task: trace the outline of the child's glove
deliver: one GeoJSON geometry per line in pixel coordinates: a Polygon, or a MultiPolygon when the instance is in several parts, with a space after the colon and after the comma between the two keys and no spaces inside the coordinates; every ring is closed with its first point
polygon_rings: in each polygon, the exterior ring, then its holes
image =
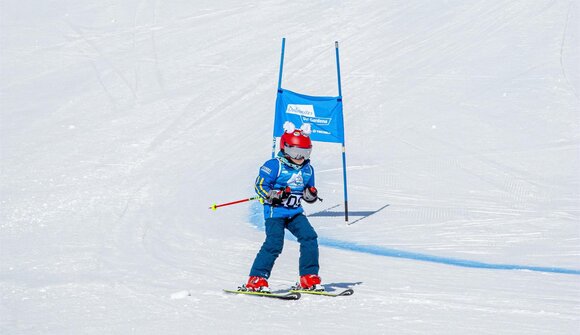
{"type": "Polygon", "coordinates": [[[306,188],[304,190],[302,199],[307,202],[309,203],[313,203],[317,201],[318,199],[317,189],[313,186],[312,187],[306,188]]]}
{"type": "Polygon", "coordinates": [[[275,190],[270,190],[266,198],[266,202],[273,205],[278,205],[282,203],[282,202],[290,196],[291,192],[291,191],[290,187],[286,187],[285,189],[275,190]]]}

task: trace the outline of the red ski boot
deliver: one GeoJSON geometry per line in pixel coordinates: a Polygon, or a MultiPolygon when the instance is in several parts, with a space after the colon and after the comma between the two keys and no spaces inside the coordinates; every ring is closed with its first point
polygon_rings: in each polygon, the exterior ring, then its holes
{"type": "Polygon", "coordinates": [[[269,292],[270,292],[267,279],[262,277],[256,276],[250,276],[247,283],[244,287],[250,291],[269,292]]]}
{"type": "Polygon", "coordinates": [[[321,283],[321,279],[318,275],[312,274],[308,274],[310,275],[305,275],[300,277],[299,287],[304,290],[324,291],[323,290],[325,289],[320,285],[321,283]]]}

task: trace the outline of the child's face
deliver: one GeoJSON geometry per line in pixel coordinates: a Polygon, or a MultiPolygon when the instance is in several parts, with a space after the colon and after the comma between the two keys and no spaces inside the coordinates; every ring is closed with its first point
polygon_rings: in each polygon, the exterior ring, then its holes
{"type": "Polygon", "coordinates": [[[289,158],[292,162],[296,164],[301,165],[305,160],[304,158],[296,159],[289,157],[289,158]]]}

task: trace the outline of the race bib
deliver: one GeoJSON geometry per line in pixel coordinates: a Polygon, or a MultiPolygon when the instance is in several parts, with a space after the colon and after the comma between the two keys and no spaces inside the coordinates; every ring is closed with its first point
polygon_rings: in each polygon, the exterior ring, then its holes
{"type": "Polygon", "coordinates": [[[281,205],[288,208],[297,208],[301,206],[301,204],[302,194],[291,194],[290,196],[283,201],[281,205]]]}

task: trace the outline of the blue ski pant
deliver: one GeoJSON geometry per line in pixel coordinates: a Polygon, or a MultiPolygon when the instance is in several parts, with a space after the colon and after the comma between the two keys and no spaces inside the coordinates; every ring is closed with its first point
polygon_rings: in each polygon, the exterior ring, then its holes
{"type": "Polygon", "coordinates": [[[282,251],[284,242],[285,229],[288,229],[297,239],[300,245],[299,270],[300,275],[314,274],[318,275],[319,269],[319,261],[318,236],[306,217],[302,214],[297,215],[289,218],[267,218],[265,221],[266,239],[256,257],[253,264],[250,272],[250,276],[258,276],[266,278],[270,277],[275,261],[282,251]]]}

